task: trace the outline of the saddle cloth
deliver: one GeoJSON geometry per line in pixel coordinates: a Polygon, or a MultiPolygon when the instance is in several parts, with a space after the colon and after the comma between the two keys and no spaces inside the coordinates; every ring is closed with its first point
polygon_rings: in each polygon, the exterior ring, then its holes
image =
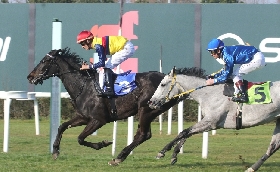
{"type": "Polygon", "coordinates": [[[133,91],[137,86],[135,80],[136,73],[131,73],[130,74],[131,70],[128,71],[120,74],[116,74],[117,76],[116,81],[115,79],[114,87],[115,95],[119,96],[128,94],[129,93],[133,91]]]}
{"type": "MultiPolygon", "coordinates": [[[[120,96],[125,95],[133,91],[137,86],[135,80],[136,73],[131,73],[131,70],[130,70],[123,73],[118,74],[114,73],[115,77],[114,75],[115,80],[114,85],[114,91],[116,96],[120,96]]],[[[98,73],[99,77],[99,82],[100,88],[104,90],[105,92],[106,88],[103,84],[104,80],[103,82],[104,77],[103,79],[104,74],[102,70],[101,72],[98,73]]]]}
{"type": "MultiPolygon", "coordinates": [[[[272,100],[270,94],[270,89],[271,81],[261,82],[248,82],[247,80],[243,80],[243,84],[244,82],[246,89],[247,87],[247,92],[249,100],[246,104],[268,104],[272,102],[272,100]]],[[[224,88],[224,92],[223,92],[225,96],[232,97],[234,93],[234,84],[231,80],[230,82],[225,83],[224,88]]]]}

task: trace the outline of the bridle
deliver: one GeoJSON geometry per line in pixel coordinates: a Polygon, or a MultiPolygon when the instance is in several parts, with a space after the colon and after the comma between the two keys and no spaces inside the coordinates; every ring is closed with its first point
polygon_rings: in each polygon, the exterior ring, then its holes
{"type": "MultiPolygon", "coordinates": [[[[51,77],[56,77],[54,76],[58,77],[63,76],[61,75],[72,73],[77,71],[79,70],[73,70],[65,71],[61,73],[54,73],[50,75],[47,74],[51,67],[54,65],[58,68],[59,68],[59,66],[56,60],[57,58],[52,55],[48,54],[46,54],[46,55],[51,58],[50,59],[44,60],[41,62],[44,63],[47,61],[51,61],[50,62],[45,70],[40,74],[38,75],[40,76],[39,81],[40,84],[44,82],[42,81],[51,77]]],[[[80,91],[79,92],[73,99],[71,96],[71,100],[74,101],[80,96],[83,91],[83,89],[90,75],[88,72],[88,77],[83,80],[85,81],[83,81],[81,86],[79,88],[80,91]]]]}
{"type": "Polygon", "coordinates": [[[42,63],[45,63],[45,61],[50,61],[50,62],[47,67],[43,73],[39,74],[43,80],[49,78],[49,77],[53,77],[57,76],[58,77],[68,73],[71,73],[77,71],[77,70],[68,71],[60,73],[54,73],[51,75],[49,75],[47,74],[50,68],[53,64],[57,66],[58,68],[59,66],[56,61],[57,58],[52,55],[48,54],[45,54],[51,58],[47,60],[43,60],[42,63]]]}
{"type": "Polygon", "coordinates": [[[207,85],[200,86],[196,88],[186,91],[184,89],[177,81],[176,83],[177,76],[175,72],[173,72],[172,80],[167,96],[165,97],[166,101],[170,101],[171,99],[178,98],[183,98],[181,97],[187,96],[192,92],[199,89],[206,87],[207,85]],[[174,97],[169,98],[169,96],[172,90],[175,86],[179,88],[180,91],[181,89],[181,93],[173,96],[174,97]]]}

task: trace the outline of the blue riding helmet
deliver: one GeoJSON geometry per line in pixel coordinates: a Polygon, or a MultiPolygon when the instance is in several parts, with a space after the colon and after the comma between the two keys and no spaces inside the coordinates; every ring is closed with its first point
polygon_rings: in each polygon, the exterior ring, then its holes
{"type": "Polygon", "coordinates": [[[208,44],[208,48],[207,49],[208,51],[213,50],[219,49],[224,47],[224,45],[223,41],[222,41],[219,39],[212,39],[208,44]]]}

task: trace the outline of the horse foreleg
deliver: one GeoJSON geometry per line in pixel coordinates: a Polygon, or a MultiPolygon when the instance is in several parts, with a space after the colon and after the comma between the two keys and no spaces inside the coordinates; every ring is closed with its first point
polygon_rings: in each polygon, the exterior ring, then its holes
{"type": "Polygon", "coordinates": [[[107,163],[110,165],[115,166],[124,161],[133,149],[134,149],[141,144],[147,140],[149,140],[152,136],[151,132],[151,128],[149,127],[147,128],[149,128],[148,132],[146,131],[141,131],[140,125],[138,125],[138,128],[133,140],[133,142],[122,150],[121,152],[117,157],[117,158],[112,160],[107,163]]]}
{"type": "Polygon", "coordinates": [[[91,119],[91,120],[87,125],[83,131],[78,137],[78,143],[81,145],[85,146],[98,150],[104,147],[106,147],[112,144],[113,143],[106,140],[105,140],[101,142],[95,143],[85,141],[85,138],[90,135],[98,129],[104,125],[99,122],[99,121],[95,119],[91,119]]]}
{"type": "Polygon", "coordinates": [[[207,121],[207,118],[203,118],[201,121],[190,127],[186,129],[179,133],[179,135],[172,141],[168,144],[160,151],[156,157],[158,159],[159,159],[165,156],[165,152],[169,151],[172,147],[176,145],[176,146],[172,155],[171,163],[172,165],[176,163],[177,161],[177,155],[180,151],[181,148],[185,142],[187,138],[191,137],[193,135],[204,131],[208,131],[212,129],[211,122],[207,121]]]}
{"type": "Polygon", "coordinates": [[[245,171],[248,172],[253,172],[258,170],[265,161],[277,151],[280,147],[280,118],[278,118],[276,124],[275,130],[274,130],[272,138],[270,144],[266,153],[254,164],[249,168],[245,171]]]}
{"type": "Polygon", "coordinates": [[[65,122],[59,126],[57,136],[56,134],[56,138],[53,144],[53,151],[52,153],[53,159],[57,159],[58,156],[60,152],[60,144],[63,132],[67,129],[73,127],[84,125],[88,122],[87,121],[79,116],[76,116],[76,117],[66,122],[65,122]]]}
{"type": "Polygon", "coordinates": [[[174,165],[177,161],[177,155],[180,151],[181,147],[182,147],[186,140],[186,138],[182,138],[178,143],[177,141],[177,145],[174,149],[171,160],[171,165],[174,165]]]}

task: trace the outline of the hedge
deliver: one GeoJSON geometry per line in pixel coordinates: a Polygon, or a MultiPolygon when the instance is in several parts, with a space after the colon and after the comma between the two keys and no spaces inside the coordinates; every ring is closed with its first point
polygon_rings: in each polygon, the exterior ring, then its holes
{"type": "MultiPolygon", "coordinates": [[[[13,119],[33,119],[34,117],[34,107],[33,109],[34,104],[33,100],[27,101],[16,100],[12,100],[10,108],[10,118],[13,119]]],[[[184,120],[189,122],[192,121],[197,121],[198,104],[195,101],[191,100],[184,100],[184,108],[183,110],[184,120]]],[[[74,109],[71,103],[71,100],[66,98],[62,98],[61,101],[61,119],[66,120],[73,118],[76,114],[74,109]]],[[[39,106],[39,113],[40,119],[44,118],[48,118],[50,114],[50,98],[39,98],[37,99],[39,106]]],[[[173,108],[172,113],[172,119],[173,121],[177,121],[178,113],[178,107],[176,104],[173,108]]],[[[161,115],[163,116],[162,117],[163,121],[167,121],[168,117],[168,113],[166,112],[161,115]]],[[[0,119],[3,119],[4,115],[4,111],[0,111],[0,119]]],[[[4,106],[4,101],[0,101],[0,108],[4,109],[3,104],[4,106]]],[[[137,121],[139,117],[136,115],[134,119],[137,121]]],[[[158,117],[154,120],[158,122],[158,117]]]]}

